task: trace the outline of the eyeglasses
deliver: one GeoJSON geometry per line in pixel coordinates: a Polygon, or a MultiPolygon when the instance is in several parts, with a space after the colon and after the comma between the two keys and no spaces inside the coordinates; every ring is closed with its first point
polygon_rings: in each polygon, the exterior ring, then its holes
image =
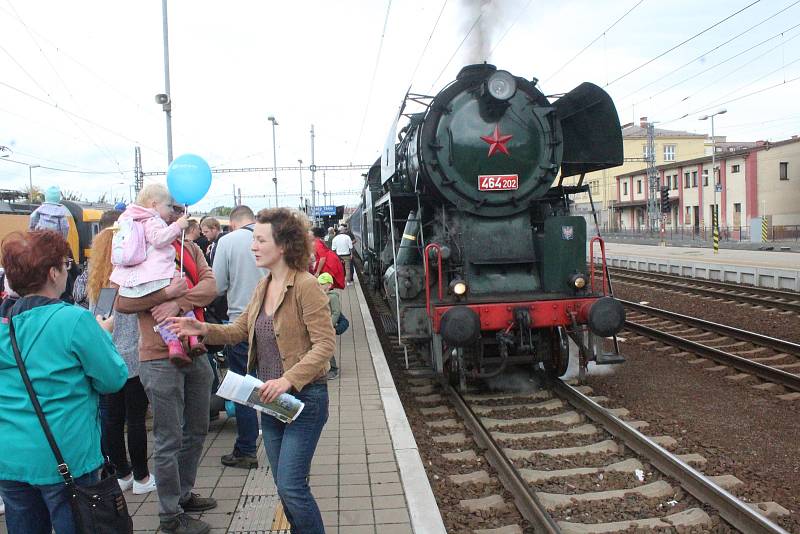
{"type": "Polygon", "coordinates": [[[74,260],[70,258],[67,259],[63,261],[63,265],[65,266],[66,270],[70,270],[73,266],[74,264],[74,260]]]}

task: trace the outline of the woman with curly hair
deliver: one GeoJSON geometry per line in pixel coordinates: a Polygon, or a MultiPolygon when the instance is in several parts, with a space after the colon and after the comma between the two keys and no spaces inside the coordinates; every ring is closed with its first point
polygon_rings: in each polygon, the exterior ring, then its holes
{"type": "MultiPolygon", "coordinates": [[[[147,464],[147,433],[145,423],[148,400],[139,377],[138,322],[136,314],[125,314],[114,311],[113,341],[128,368],[128,380],[119,392],[101,396],[102,445],[105,452],[117,468],[118,481],[123,491],[132,489],[134,494],[144,494],[156,490],[155,477],[150,474],[147,464]],[[127,431],[127,454],[125,446],[125,427],[127,423],[127,431]]],[[[114,231],[111,226],[120,216],[120,211],[109,211],[104,214],[100,222],[101,232],[96,235],[92,243],[89,265],[76,283],[73,295],[76,303],[86,302],[90,310],[98,300],[101,288],[110,287],[109,277],[112,271],[111,254],[114,231]]]]}
{"type": "Polygon", "coordinates": [[[300,212],[283,208],[260,210],[254,229],[252,250],[258,267],[268,268],[271,274],[260,282],[247,308],[234,323],[223,325],[203,323],[191,318],[173,318],[173,330],[181,336],[203,335],[210,344],[233,344],[249,340],[248,371],[255,371],[264,384],[261,389],[261,399],[269,403],[283,393],[290,392],[305,403],[305,408],[294,422],[287,424],[262,413],[263,440],[277,489],[293,532],[308,534],[325,533],[321,515],[307,482],[311,463],[322,429],[328,417],[327,371],[335,348],[335,333],[331,322],[328,300],[314,276],[307,271],[311,248],[307,219],[300,212]]]}

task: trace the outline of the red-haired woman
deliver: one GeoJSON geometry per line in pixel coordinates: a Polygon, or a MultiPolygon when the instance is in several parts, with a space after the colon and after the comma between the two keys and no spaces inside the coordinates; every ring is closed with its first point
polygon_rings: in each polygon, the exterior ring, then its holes
{"type": "Polygon", "coordinates": [[[13,321],[16,339],[27,371],[55,440],[77,484],[86,485],[95,482],[103,460],[100,450],[99,394],[114,393],[126,383],[128,370],[109,336],[114,321],[99,323],[87,310],[58,300],[67,283],[67,272],[72,264],[67,243],[59,233],[51,231],[33,231],[25,234],[11,234],[2,242],[2,261],[10,286],[20,297],[0,326],[0,434],[3,443],[0,455],[0,494],[6,504],[6,524],[10,534],[48,534],[54,529],[57,534],[72,534],[75,530],[67,491],[26,390],[11,346],[9,321],[13,321]]]}
{"type": "Polygon", "coordinates": [[[204,335],[210,344],[233,344],[249,340],[248,371],[256,371],[258,378],[265,382],[261,390],[261,399],[269,403],[288,390],[305,403],[305,408],[294,422],[286,424],[266,414],[262,414],[263,441],[276,485],[293,532],[308,534],[325,534],[321,515],[307,482],[312,458],[323,427],[328,417],[327,371],[335,348],[335,338],[327,298],[314,276],[307,271],[311,247],[307,221],[299,212],[283,208],[259,211],[254,229],[252,250],[258,267],[268,268],[271,274],[260,282],[249,305],[233,324],[221,325],[203,323],[191,318],[174,318],[174,330],[181,335],[204,335]]]}

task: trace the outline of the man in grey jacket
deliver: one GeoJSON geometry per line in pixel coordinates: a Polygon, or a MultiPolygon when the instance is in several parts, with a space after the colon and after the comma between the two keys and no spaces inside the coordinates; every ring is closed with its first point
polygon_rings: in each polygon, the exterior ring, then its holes
{"type": "MultiPolygon", "coordinates": [[[[215,247],[213,269],[219,295],[227,294],[228,313],[229,321],[234,322],[247,306],[260,280],[268,274],[267,270],[256,267],[255,260],[251,248],[253,237],[254,213],[248,206],[240,205],[233,209],[230,215],[231,232],[220,238],[215,247]]],[[[237,436],[232,453],[221,457],[221,463],[227,466],[247,469],[258,466],[256,455],[256,441],[258,437],[258,419],[254,409],[235,403],[237,436]]],[[[242,375],[247,374],[248,342],[242,342],[235,345],[226,345],[225,350],[229,370],[242,375]]]]}

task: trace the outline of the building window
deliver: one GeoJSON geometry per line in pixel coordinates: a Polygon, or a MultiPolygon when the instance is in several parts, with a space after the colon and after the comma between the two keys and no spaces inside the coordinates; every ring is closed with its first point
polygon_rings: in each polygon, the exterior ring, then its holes
{"type": "Polygon", "coordinates": [[[704,169],[703,172],[703,186],[707,186],[708,184],[708,169],[704,169]]]}
{"type": "Polygon", "coordinates": [[[637,180],[637,194],[641,194],[642,192],[642,180],[637,180]]]}
{"type": "Polygon", "coordinates": [[[720,184],[721,182],[720,168],[718,166],[714,168],[715,184],[720,184]]]}
{"type": "Polygon", "coordinates": [[[684,220],[684,224],[687,225],[691,225],[691,206],[686,206],[685,209],[686,210],[684,220]]]}
{"type": "Polygon", "coordinates": [[[779,165],[779,179],[782,180],[788,180],[788,162],[780,162],[779,165]]]}
{"type": "Polygon", "coordinates": [[[692,171],[692,187],[697,187],[698,183],[697,182],[697,171],[692,171]]]}
{"type": "Polygon", "coordinates": [[[736,164],[731,166],[731,173],[739,173],[740,171],[740,165],[736,164]]]}
{"type": "Polygon", "coordinates": [[[644,144],[643,146],[642,144],[643,153],[642,151],[644,160],[648,160],[650,156],[650,154],[648,148],[648,144],[644,144]]]}
{"type": "Polygon", "coordinates": [[[595,180],[591,182],[591,190],[594,195],[598,194],[599,190],[599,182],[596,180],[595,180]]]}
{"type": "Polygon", "coordinates": [[[628,184],[626,180],[624,183],[623,181],[623,196],[627,196],[628,194],[628,184]]]}
{"type": "Polygon", "coordinates": [[[675,151],[676,145],[671,145],[665,144],[664,147],[664,161],[675,161],[675,151]]]}
{"type": "Polygon", "coordinates": [[[687,172],[685,173],[684,174],[684,188],[686,189],[690,187],[690,174],[691,173],[687,172]]]}

